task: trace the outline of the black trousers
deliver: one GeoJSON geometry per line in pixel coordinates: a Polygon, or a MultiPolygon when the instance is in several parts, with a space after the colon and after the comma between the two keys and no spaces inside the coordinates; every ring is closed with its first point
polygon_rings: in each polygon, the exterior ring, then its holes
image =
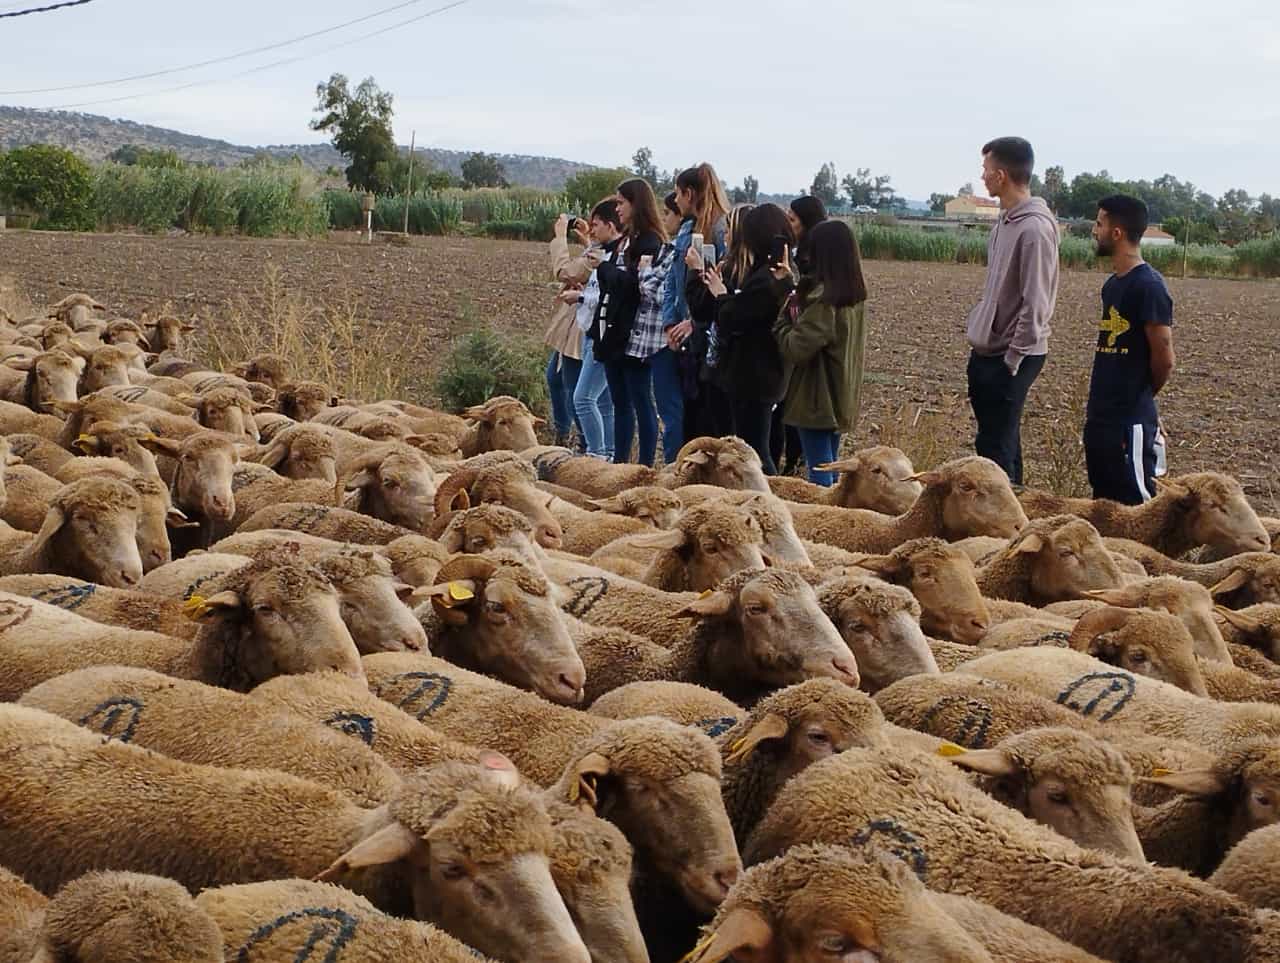
{"type": "Polygon", "coordinates": [[[795,427],[783,424],[783,404],[779,402],[772,415],[770,443],[771,457],[782,474],[793,474],[800,461],[802,456],[802,448],[799,433],[795,427]]]}
{"type": "Polygon", "coordinates": [[[778,474],[770,450],[770,440],[773,402],[738,398],[730,396],[730,409],[732,414],[734,433],[750,445],[760,457],[765,475],[772,476],[778,474]]]}
{"type": "Polygon", "coordinates": [[[1022,485],[1024,481],[1020,429],[1023,410],[1029,390],[1045,365],[1045,356],[1025,356],[1016,375],[1011,374],[1001,355],[989,357],[971,353],[968,365],[968,393],[978,425],[975,447],[976,453],[1000,464],[1014,485],[1022,485]]]}
{"type": "Polygon", "coordinates": [[[1156,443],[1158,428],[1157,423],[1087,422],[1084,431],[1084,447],[1089,481],[1095,498],[1106,499],[1128,505],[1139,505],[1153,498],[1155,493],[1156,443]]]}

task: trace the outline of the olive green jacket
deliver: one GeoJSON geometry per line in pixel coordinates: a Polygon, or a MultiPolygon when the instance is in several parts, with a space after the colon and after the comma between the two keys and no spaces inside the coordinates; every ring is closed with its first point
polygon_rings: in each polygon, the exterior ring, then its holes
{"type": "Polygon", "coordinates": [[[834,308],[821,302],[821,287],[811,293],[794,322],[785,308],[774,326],[774,332],[783,358],[793,369],[784,403],[783,420],[785,424],[801,428],[849,433],[854,430],[858,417],[863,376],[866,338],[865,302],[850,307],[834,308]]]}

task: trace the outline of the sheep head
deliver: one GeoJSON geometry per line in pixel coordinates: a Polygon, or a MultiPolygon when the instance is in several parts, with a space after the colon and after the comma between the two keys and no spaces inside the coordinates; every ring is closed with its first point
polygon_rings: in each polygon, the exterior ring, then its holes
{"type": "Polygon", "coordinates": [[[361,655],[392,651],[426,651],[427,635],[406,602],[413,595],[414,587],[395,578],[390,562],[383,556],[371,550],[351,548],[317,558],[314,565],[329,581],[338,593],[341,614],[361,655]]]}
{"type": "Polygon", "coordinates": [[[973,562],[965,552],[939,539],[927,538],[908,541],[887,555],[859,557],[857,565],[893,583],[907,587],[918,601],[921,609],[921,625],[927,633],[974,645],[989,631],[991,620],[987,605],[978,586],[973,562]]]}
{"type": "Polygon", "coordinates": [[[1042,728],[1006,737],[995,748],[964,751],[947,743],[942,750],[954,765],[989,778],[984,788],[995,798],[1084,847],[1106,851],[1120,858],[1146,863],[1132,817],[1132,771],[1120,751],[1078,730],[1067,728],[1042,728]]]}
{"type": "Polygon", "coordinates": [[[1068,646],[1129,672],[1169,683],[1199,696],[1208,697],[1203,675],[1196,660],[1194,640],[1181,621],[1168,613],[1109,607],[1091,610],[1078,620],[1070,635],[1068,646]]]}
{"type": "Polygon", "coordinates": [[[235,467],[239,461],[239,451],[234,443],[221,435],[211,432],[198,432],[179,442],[153,436],[143,440],[142,444],[155,454],[168,456],[177,460],[178,466],[172,482],[173,501],[176,506],[194,517],[216,522],[229,522],[235,513],[235,500],[232,484],[235,467]]]}
{"type": "MultiPolygon", "coordinates": [[[[663,578],[679,570],[687,587],[694,591],[707,590],[740,571],[763,568],[769,563],[763,552],[763,535],[755,518],[733,506],[717,502],[708,502],[686,510],[671,531],[636,537],[633,542],[636,546],[658,549],[660,553],[670,553],[669,557],[660,554],[651,567],[651,572],[662,573],[663,578]]],[[[682,585],[658,585],[669,590],[686,587],[682,585]]]]}
{"type": "Polygon", "coordinates": [[[364,514],[419,532],[426,529],[434,515],[434,502],[437,491],[436,475],[424,457],[414,448],[393,444],[364,455],[349,467],[342,486],[346,492],[358,492],[356,508],[364,514]]]}
{"type": "Polygon", "coordinates": [[[111,321],[103,332],[103,339],[106,344],[113,345],[130,344],[150,352],[151,347],[141,326],[132,320],[122,318],[111,321]]]}
{"type": "Polygon", "coordinates": [[[342,618],[337,592],[319,570],[294,558],[277,557],[259,559],[223,577],[210,597],[194,596],[188,602],[188,611],[232,651],[207,651],[207,657],[216,663],[208,667],[215,674],[226,674],[228,664],[244,678],[231,681],[252,686],[277,676],[331,670],[364,680],[364,672],[356,646],[342,618]]]}
{"type": "Polygon", "coordinates": [[[555,837],[545,805],[532,790],[522,786],[513,765],[498,753],[485,752],[477,764],[456,762],[437,765],[409,777],[390,804],[374,812],[366,835],[317,878],[324,880],[340,879],[353,870],[394,866],[408,879],[415,917],[444,925],[452,935],[490,957],[513,960],[540,959],[588,963],[591,959],[555,886],[551,868],[555,837]]]}
{"type": "Polygon", "coordinates": [[[434,585],[440,569],[448,559],[449,553],[435,540],[422,535],[403,535],[381,547],[380,551],[389,561],[397,579],[416,588],[434,585]]]}
{"type": "Polygon", "coordinates": [[[856,689],[860,681],[857,664],[851,651],[821,607],[814,589],[799,575],[781,570],[756,570],[738,573],[674,614],[717,623],[716,628],[733,628],[734,644],[718,647],[708,656],[717,671],[729,677],[754,680],[773,687],[792,685],[813,678],[831,678],[856,689]]]}
{"type": "Polygon", "coordinates": [[[1175,500],[1186,513],[1185,522],[1188,537],[1192,544],[1205,545],[1231,555],[1247,552],[1268,552],[1271,548],[1270,537],[1236,479],[1212,471],[1180,476],[1174,480],[1156,479],[1160,494],[1175,500]]]}
{"type": "Polygon", "coordinates": [[[613,721],[579,747],[550,793],[556,798],[614,822],[636,848],[637,855],[657,873],[675,882],[692,907],[708,914],[721,902],[742,868],[721,793],[721,765],[719,755],[709,738],[698,730],[655,718],[613,721]]]}
{"type": "Polygon", "coordinates": [[[173,354],[182,354],[186,346],[186,336],[197,330],[195,325],[171,316],[162,316],[152,321],[147,321],[143,326],[152,349],[157,352],[167,352],[173,354]]]}
{"type": "Polygon", "coordinates": [[[68,296],[52,306],[48,317],[62,321],[78,331],[90,326],[95,322],[93,311],[105,311],[106,307],[87,294],[77,293],[68,296]]]}
{"type": "Polygon", "coordinates": [[[583,699],[586,673],[559,606],[558,594],[540,572],[513,554],[499,551],[488,556],[462,555],[451,559],[437,574],[437,584],[418,592],[416,597],[428,599],[437,617],[452,630],[440,641],[441,657],[463,659],[518,686],[529,688],[555,703],[574,705],[583,699]]]}
{"type": "Polygon", "coordinates": [[[900,449],[887,446],[875,446],[854,453],[850,458],[818,466],[818,470],[839,473],[843,476],[838,482],[835,503],[844,507],[863,508],[894,516],[906,513],[924,489],[910,460],[900,449]]]}
{"type": "Polygon", "coordinates": [[[476,437],[470,453],[474,454],[489,451],[506,450],[519,452],[538,445],[536,429],[546,423],[542,419],[535,417],[521,401],[511,396],[498,396],[488,400],[485,404],[471,407],[463,413],[463,417],[475,423],[476,437]]]}
{"type": "Polygon", "coordinates": [[[1215,619],[1214,602],[1211,592],[1200,584],[1179,578],[1167,576],[1155,578],[1146,578],[1117,588],[1098,590],[1085,593],[1088,598],[1099,600],[1109,605],[1126,609],[1144,608],[1167,613],[1179,619],[1191,634],[1196,654],[1208,659],[1231,664],[1231,658],[1224,639],[1215,619]]]}
{"type": "Polygon", "coordinates": [[[287,383],[278,387],[276,399],[277,411],[299,422],[308,422],[326,408],[331,406],[336,399],[327,385],[311,381],[287,383]]]}
{"type": "Polygon", "coordinates": [[[262,354],[233,366],[232,373],[246,381],[266,384],[274,390],[278,390],[289,381],[290,361],[279,354],[262,354]]]}
{"type": "Polygon", "coordinates": [[[537,488],[536,470],[516,454],[504,452],[494,452],[469,461],[450,473],[437,489],[435,501],[435,514],[441,516],[452,510],[461,510],[476,505],[490,503],[502,504],[523,514],[533,524],[537,543],[545,548],[559,548],[564,532],[550,509],[554,497],[537,488]]]}
{"type": "Polygon", "coordinates": [[[1031,522],[1022,533],[1010,543],[1010,551],[1024,557],[1030,565],[1030,589],[1036,598],[1045,602],[1063,601],[1081,597],[1088,591],[1114,587],[1122,582],[1120,571],[1097,531],[1089,522],[1074,516],[1056,516],[1031,522]]]}
{"type": "Polygon", "coordinates": [[[231,387],[218,387],[198,396],[183,396],[179,400],[195,409],[199,423],[206,428],[257,443],[260,436],[254,417],[256,406],[254,401],[240,389],[231,387]]]}
{"type": "Polygon", "coordinates": [[[28,358],[9,358],[3,363],[6,367],[27,372],[24,402],[32,410],[44,413],[54,413],[53,402],[73,402],[77,399],[78,383],[86,365],[83,359],[60,350],[49,350],[28,358]]]}
{"type": "Polygon", "coordinates": [[[453,514],[438,539],[449,553],[481,554],[496,549],[503,549],[513,553],[533,565],[540,564],[541,553],[534,540],[533,527],[523,515],[502,505],[487,504],[453,514]]]}
{"type": "Polygon", "coordinates": [[[137,542],[145,574],[172,560],[169,527],[184,528],[197,524],[190,521],[183,512],[172,505],[169,490],[158,477],[134,475],[127,481],[139,496],[140,510],[137,527],[137,542]]]}
{"type": "Polygon", "coordinates": [[[285,477],[296,480],[314,479],[337,485],[337,452],[332,436],[319,427],[302,424],[287,428],[277,433],[255,460],[285,477]]]}
{"type": "Polygon", "coordinates": [[[1251,608],[1247,613],[1220,606],[1216,607],[1216,615],[1230,635],[1243,643],[1259,650],[1274,662],[1280,655],[1280,606],[1270,603],[1251,608]]]}
{"type": "Polygon", "coordinates": [[[1280,557],[1268,554],[1252,553],[1235,557],[1233,570],[1210,589],[1213,596],[1224,604],[1241,603],[1249,604],[1280,603],[1280,557]]]}
{"type": "Polygon", "coordinates": [[[905,862],[873,847],[855,849],[818,845],[795,846],[779,858],[751,867],[736,885],[684,963],[720,963],[729,959],[762,963],[789,963],[793,961],[839,960],[843,963],[878,963],[882,961],[964,961],[968,963],[990,963],[991,959],[980,943],[943,910],[905,862]]]}
{"type": "Polygon", "coordinates": [[[919,674],[937,674],[939,669],[920,624],[920,605],[907,589],[872,578],[855,576],[840,578],[822,585],[818,593],[823,609],[853,653],[864,687],[873,692],[886,687],[901,678],[919,674]]]}
{"type": "Polygon", "coordinates": [[[92,351],[79,383],[79,391],[82,396],[109,386],[126,386],[131,383],[129,374],[130,356],[119,347],[108,345],[92,351]]]}
{"type": "Polygon", "coordinates": [[[659,530],[668,530],[674,528],[683,506],[678,496],[670,490],[655,486],[642,486],[629,489],[609,498],[591,500],[591,505],[600,510],[639,519],[659,530]]]}
{"type": "Polygon", "coordinates": [[[692,440],[682,447],[673,465],[673,487],[702,483],[735,490],[750,490],[766,493],[770,491],[759,456],[746,442],[734,435],[723,438],[704,437],[692,440]]]}
{"type": "Polygon", "coordinates": [[[142,425],[122,425],[112,421],[97,421],[76,438],[72,446],[83,455],[115,458],[128,465],[140,474],[159,478],[160,474],[154,454],[143,445],[144,440],[154,437],[150,429],[142,425]]]}
{"type": "Polygon", "coordinates": [[[985,535],[1010,539],[1026,526],[1028,519],[1011,486],[1008,477],[1000,467],[988,459],[978,456],[970,456],[946,463],[936,469],[915,475],[913,479],[922,483],[925,489],[920,498],[941,499],[941,519],[946,539],[953,540],[985,535]]]}
{"type": "Polygon", "coordinates": [[[771,493],[763,493],[752,490],[733,491],[727,489],[717,499],[724,503],[734,505],[754,519],[760,528],[763,536],[763,551],[772,561],[806,567],[812,564],[808,551],[795,529],[792,517],[783,500],[771,493]]]}
{"type": "Polygon", "coordinates": [[[39,339],[41,346],[47,351],[59,347],[67,346],[73,341],[75,332],[67,325],[61,322],[51,322],[44,325],[40,332],[39,339]]]}
{"type": "Polygon", "coordinates": [[[138,547],[137,534],[141,504],[138,495],[128,483],[112,478],[98,477],[81,479],[66,486],[55,494],[32,549],[43,570],[79,578],[116,588],[127,588],[137,584],[144,571],[138,547]]]}

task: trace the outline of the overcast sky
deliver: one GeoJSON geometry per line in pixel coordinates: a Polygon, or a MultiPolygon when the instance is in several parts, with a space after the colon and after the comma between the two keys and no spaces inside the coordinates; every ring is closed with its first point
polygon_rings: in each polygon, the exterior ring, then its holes
{"type": "MultiPolygon", "coordinates": [[[[1280,194],[1280,11],[1274,0],[1090,0],[999,3],[976,0],[898,0],[871,4],[844,0],[661,0],[628,4],[582,0],[478,0],[394,32],[236,80],[230,75],[281,58],[309,54],[439,6],[447,0],[424,0],[387,16],[295,46],[196,71],[124,85],[22,96],[0,92],[0,103],[45,108],[148,92],[155,95],[76,108],[250,145],[319,141],[307,125],[315,103],[314,86],[336,71],[357,80],[370,75],[395,95],[397,139],[443,148],[551,155],[602,165],[626,163],[637,145],[650,145],[661,168],[710,160],[730,184],[754,173],[766,192],[798,191],[828,159],[843,173],[860,166],[891,174],[898,193],[919,199],[978,179],[980,144],[996,134],[1021,134],[1034,142],[1040,168],[1057,163],[1073,174],[1103,168],[1124,179],[1174,174],[1216,194],[1233,187],[1280,194]],[[217,83],[174,93],[153,92],[199,79],[217,83]]],[[[84,6],[0,22],[0,91],[88,83],[201,61],[316,31],[391,5],[397,0],[218,0],[96,0],[84,6]]],[[[25,6],[17,0],[0,0],[0,12],[25,6]]]]}

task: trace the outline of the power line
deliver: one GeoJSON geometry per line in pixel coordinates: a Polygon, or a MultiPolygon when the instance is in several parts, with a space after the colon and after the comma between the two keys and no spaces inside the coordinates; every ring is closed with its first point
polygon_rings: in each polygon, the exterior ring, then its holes
{"type": "Polygon", "coordinates": [[[192,82],[164,89],[142,92],[115,97],[40,108],[44,110],[73,110],[83,107],[117,103],[143,97],[156,96],[226,82],[319,56],[381,35],[443,13],[471,2],[471,0],[454,0],[454,2],[419,15],[322,49],[262,65],[224,77],[192,82]]]}
{"type": "Polygon", "coordinates": [[[13,18],[53,11],[64,8],[78,6],[92,2],[92,0],[64,0],[64,2],[57,3],[41,7],[25,9],[14,12],[0,13],[0,19],[7,18],[13,18]]]}
{"type": "MultiPolygon", "coordinates": [[[[200,62],[116,79],[56,87],[0,91],[0,96],[12,96],[64,92],[74,90],[109,86],[174,74],[227,62],[237,59],[279,49],[332,33],[423,2],[425,0],[407,0],[397,4],[340,24],[290,39],[200,62]]],[[[90,2],[90,0],[78,0],[78,2],[90,2]]]]}

